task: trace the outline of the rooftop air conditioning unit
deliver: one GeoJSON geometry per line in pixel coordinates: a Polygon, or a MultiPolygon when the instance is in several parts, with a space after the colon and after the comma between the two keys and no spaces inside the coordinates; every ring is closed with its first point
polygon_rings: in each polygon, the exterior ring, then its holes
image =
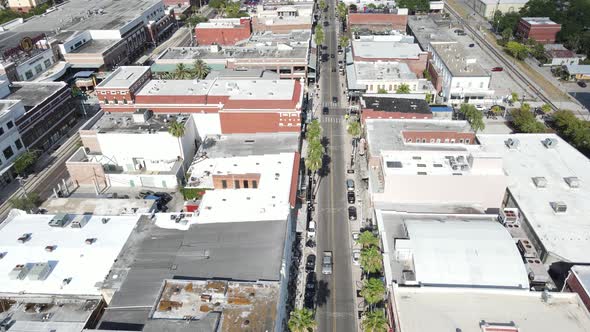
{"type": "Polygon", "coordinates": [[[29,270],[24,264],[17,264],[9,273],[9,279],[14,280],[23,280],[26,276],[28,274],[29,270]]]}
{"type": "Polygon", "coordinates": [[[56,214],[49,222],[48,225],[52,227],[63,227],[67,224],[68,220],[69,219],[67,214],[61,213],[60,214],[56,214]]]}
{"type": "Polygon", "coordinates": [[[537,188],[545,188],[547,185],[547,181],[545,177],[533,177],[532,179],[534,183],[537,188]]]}
{"type": "Polygon", "coordinates": [[[519,221],[519,210],[516,208],[503,208],[505,209],[501,210],[499,215],[498,216],[498,221],[504,225],[509,224],[517,224],[519,221]]]}
{"type": "Polygon", "coordinates": [[[580,186],[580,181],[578,177],[565,177],[564,180],[568,185],[571,188],[579,188],[580,186]]]}
{"type": "Polygon", "coordinates": [[[519,140],[517,139],[509,138],[509,139],[505,141],[506,146],[511,149],[516,149],[519,145],[519,140]]]}
{"type": "Polygon", "coordinates": [[[554,212],[559,213],[565,213],[567,209],[567,204],[561,201],[557,201],[555,202],[550,202],[551,207],[553,208],[554,212]]]}
{"type": "Polygon", "coordinates": [[[557,139],[553,138],[545,138],[547,139],[543,140],[543,145],[547,148],[554,148],[557,144],[558,143],[557,139]]]}
{"type": "Polygon", "coordinates": [[[43,262],[45,263],[33,263],[31,268],[27,276],[29,280],[45,280],[48,276],[50,274],[51,270],[50,266],[48,262],[43,262]]]}
{"type": "Polygon", "coordinates": [[[517,243],[517,247],[523,257],[528,259],[529,258],[533,259],[538,258],[538,255],[535,249],[532,245],[530,241],[527,239],[519,239],[517,243]]]}

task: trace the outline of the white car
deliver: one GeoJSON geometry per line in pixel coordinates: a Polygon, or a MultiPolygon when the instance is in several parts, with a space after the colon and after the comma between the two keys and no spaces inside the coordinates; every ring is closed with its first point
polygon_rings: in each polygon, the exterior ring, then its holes
{"type": "Polygon", "coordinates": [[[360,265],[360,261],[361,251],[360,249],[353,249],[352,254],[352,260],[354,265],[360,265]]]}
{"type": "Polygon", "coordinates": [[[360,237],[360,233],[358,232],[353,232],[352,234],[352,238],[355,243],[357,242],[360,237]]]}
{"type": "Polygon", "coordinates": [[[486,108],[484,106],[480,105],[475,105],[475,107],[478,111],[482,111],[482,112],[486,110],[486,108]]]}

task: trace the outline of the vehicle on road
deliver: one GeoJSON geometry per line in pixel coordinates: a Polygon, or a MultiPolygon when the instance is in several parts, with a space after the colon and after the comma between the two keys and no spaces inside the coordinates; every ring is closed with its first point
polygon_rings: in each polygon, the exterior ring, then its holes
{"type": "Polygon", "coordinates": [[[355,193],[352,191],[348,191],[347,194],[347,199],[349,204],[354,204],[355,202],[355,193]]]}
{"type": "Polygon", "coordinates": [[[329,26],[329,21],[324,21],[323,25],[326,27],[329,26]]]}
{"type": "Polygon", "coordinates": [[[325,251],[323,252],[322,263],[322,274],[326,275],[330,275],[332,274],[333,266],[333,261],[332,252],[330,251],[325,251]]]}
{"type": "Polygon", "coordinates": [[[306,266],[305,268],[306,272],[310,272],[315,270],[316,256],[313,254],[311,254],[307,256],[306,261],[306,266]]]}
{"type": "Polygon", "coordinates": [[[577,83],[579,86],[584,88],[587,87],[587,83],[584,81],[578,81],[577,83]]]}
{"type": "Polygon", "coordinates": [[[348,217],[350,221],[353,221],[357,219],[357,214],[356,207],[352,206],[348,208],[348,217]]]}
{"type": "Polygon", "coordinates": [[[355,189],[355,185],[354,180],[350,179],[347,179],[346,182],[346,186],[348,191],[354,191],[355,189]]]}
{"type": "Polygon", "coordinates": [[[306,294],[308,293],[315,294],[316,287],[317,281],[316,273],[314,272],[309,272],[306,279],[306,294]]]}
{"type": "Polygon", "coordinates": [[[332,58],[335,58],[335,54],[331,53],[333,54],[330,54],[331,59],[332,58]]]}
{"type": "Polygon", "coordinates": [[[481,112],[485,111],[485,107],[482,105],[475,105],[475,108],[479,111],[483,111],[481,112]]]}
{"type": "Polygon", "coordinates": [[[360,233],[358,232],[354,232],[353,231],[352,236],[353,241],[357,242],[358,241],[360,237],[360,233]]]}
{"type": "Polygon", "coordinates": [[[495,67],[490,70],[493,72],[499,72],[503,71],[503,67],[495,67]]]}
{"type": "Polygon", "coordinates": [[[316,231],[316,223],[314,221],[310,221],[308,225],[307,230],[308,237],[315,237],[316,231]]]}
{"type": "Polygon", "coordinates": [[[472,43],[468,45],[470,48],[473,48],[475,45],[476,44],[472,43]]]}
{"type": "Polygon", "coordinates": [[[332,96],[332,101],[333,103],[337,103],[338,102],[338,98],[334,96],[333,98],[332,96]]]}
{"type": "Polygon", "coordinates": [[[352,260],[354,265],[360,265],[360,261],[361,251],[360,249],[353,249],[352,254],[352,260]]]}
{"type": "Polygon", "coordinates": [[[329,114],[329,108],[327,107],[323,107],[322,110],[322,114],[327,115],[329,114]]]}

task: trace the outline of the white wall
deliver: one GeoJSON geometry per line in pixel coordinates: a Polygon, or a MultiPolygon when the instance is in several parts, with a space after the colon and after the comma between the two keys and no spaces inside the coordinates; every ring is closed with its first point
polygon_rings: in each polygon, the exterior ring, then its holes
{"type": "Polygon", "coordinates": [[[18,157],[22,153],[27,150],[26,149],[17,128],[15,121],[16,118],[24,113],[24,107],[21,101],[11,107],[8,111],[3,113],[0,117],[0,126],[4,132],[0,137],[0,160],[1,162],[0,169],[6,167],[18,157]],[[10,158],[6,158],[3,151],[9,147],[12,149],[13,154],[10,158]],[[18,148],[16,145],[15,141],[20,141],[22,147],[18,148]],[[10,122],[12,123],[12,127],[10,128],[6,125],[10,122]]]}
{"type": "Polygon", "coordinates": [[[112,159],[113,163],[123,167],[128,164],[133,164],[133,158],[142,158],[148,160],[172,161],[177,159],[177,157],[182,155],[177,139],[165,131],[152,134],[142,133],[141,134],[108,132],[104,134],[98,134],[97,138],[99,142],[102,154],[106,157],[112,159]]]}
{"type": "Polygon", "coordinates": [[[154,175],[128,174],[122,173],[124,174],[107,174],[107,183],[112,187],[141,187],[162,188],[175,190],[178,186],[178,179],[176,175],[169,174],[161,175],[163,174],[154,175]],[[145,181],[148,177],[151,181],[145,181]],[[155,184],[152,186],[148,184],[154,183],[155,184]]]}
{"type": "Polygon", "coordinates": [[[53,66],[54,61],[53,57],[53,53],[51,49],[48,49],[38,55],[19,65],[16,70],[19,80],[28,81],[33,79],[38,76],[44,72],[49,68],[53,66]],[[34,75],[28,78],[27,78],[26,74],[29,71],[34,75]],[[45,63],[46,60],[50,60],[50,63],[48,67],[45,63]],[[41,66],[40,71],[37,70],[37,66],[41,66]]]}
{"type": "Polygon", "coordinates": [[[61,54],[67,54],[79,48],[86,43],[92,40],[92,37],[89,31],[84,31],[81,33],[76,35],[70,39],[63,43],[59,45],[59,47],[61,54]],[[77,46],[74,46],[78,43],[81,43],[77,46]]]}
{"type": "Polygon", "coordinates": [[[219,114],[215,113],[193,113],[192,116],[194,122],[193,125],[196,126],[196,132],[198,136],[202,139],[208,135],[221,135],[221,130],[220,119],[219,114]]]}

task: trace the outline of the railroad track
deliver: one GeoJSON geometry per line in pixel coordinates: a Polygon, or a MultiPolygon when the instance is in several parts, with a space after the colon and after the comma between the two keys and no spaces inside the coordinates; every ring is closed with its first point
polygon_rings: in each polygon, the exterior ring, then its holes
{"type": "Polygon", "coordinates": [[[470,26],[452,7],[445,3],[445,7],[449,13],[453,15],[461,24],[466,29],[470,31],[474,38],[475,38],[497,58],[504,66],[510,70],[509,74],[510,76],[515,75],[524,85],[524,87],[535,94],[537,98],[541,100],[545,103],[551,106],[553,111],[560,110],[545,94],[541,89],[537,88],[529,78],[520,72],[520,70],[507,59],[505,58],[504,54],[499,51],[484,38],[479,34],[477,30],[470,26]]]}

